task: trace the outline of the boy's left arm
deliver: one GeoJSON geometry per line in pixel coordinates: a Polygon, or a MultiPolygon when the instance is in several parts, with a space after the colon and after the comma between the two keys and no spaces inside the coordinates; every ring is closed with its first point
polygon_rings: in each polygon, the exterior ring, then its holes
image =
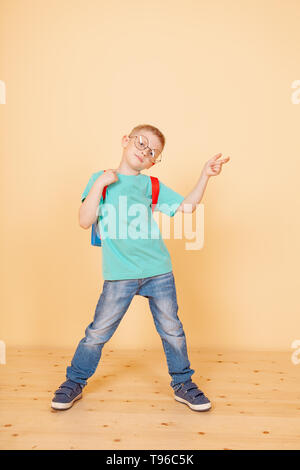
{"type": "Polygon", "coordinates": [[[207,184],[210,177],[213,176],[219,175],[223,164],[229,161],[230,157],[227,157],[220,160],[217,159],[221,157],[222,153],[219,153],[206,162],[202,170],[199,180],[194,188],[182,202],[176,211],[188,213],[194,212],[197,206],[201,201],[207,184]]]}

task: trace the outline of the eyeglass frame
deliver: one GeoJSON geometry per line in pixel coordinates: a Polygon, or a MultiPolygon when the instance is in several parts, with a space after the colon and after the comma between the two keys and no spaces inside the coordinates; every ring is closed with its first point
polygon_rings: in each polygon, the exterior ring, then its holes
{"type": "MultiPolygon", "coordinates": [[[[135,138],[140,137],[144,137],[147,141],[149,144],[149,141],[147,137],[143,135],[132,135],[134,136],[129,136],[128,135],[129,139],[134,137],[135,138]]],[[[152,159],[152,163],[156,164],[157,163],[161,162],[162,158],[162,152],[159,160],[154,160],[154,163],[153,160],[156,157],[149,157],[152,159]]],[[[151,152],[154,151],[154,152],[159,149],[151,149],[147,144],[146,150],[148,147],[151,152]]],[[[136,144],[136,139],[134,143],[138,150],[142,150],[138,148],[136,144]]],[[[146,155],[147,158],[150,158],[148,157],[150,156],[146,155]]]]}

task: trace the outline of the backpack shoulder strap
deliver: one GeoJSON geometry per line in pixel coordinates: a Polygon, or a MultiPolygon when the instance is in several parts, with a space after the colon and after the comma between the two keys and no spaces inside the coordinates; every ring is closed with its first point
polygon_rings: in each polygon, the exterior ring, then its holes
{"type": "MultiPolygon", "coordinates": [[[[157,177],[151,176],[150,176],[152,187],[152,212],[153,212],[158,200],[159,192],[159,180],[157,177]]],[[[105,199],[107,186],[106,185],[103,189],[102,196],[103,196],[103,200],[105,199]]]]}
{"type": "Polygon", "coordinates": [[[152,186],[152,212],[153,212],[158,200],[159,192],[159,180],[157,177],[151,176],[150,175],[152,186]]]}
{"type": "MultiPolygon", "coordinates": [[[[106,195],[106,191],[107,187],[106,185],[103,189],[102,195],[103,199],[104,202],[104,200],[106,195]]],[[[104,172],[106,171],[105,169],[104,172]]]]}

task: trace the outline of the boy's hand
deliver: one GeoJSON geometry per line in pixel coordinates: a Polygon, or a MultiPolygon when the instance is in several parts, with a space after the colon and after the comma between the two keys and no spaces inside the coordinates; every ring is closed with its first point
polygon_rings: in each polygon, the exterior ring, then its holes
{"type": "Polygon", "coordinates": [[[216,160],[221,157],[222,153],[218,153],[220,154],[217,154],[209,160],[208,160],[204,166],[203,170],[204,174],[210,177],[211,176],[215,176],[219,174],[220,174],[221,170],[223,164],[229,161],[230,157],[227,157],[223,159],[219,160],[216,160]]]}
{"type": "Polygon", "coordinates": [[[109,170],[104,170],[104,172],[99,178],[104,182],[105,186],[108,185],[109,185],[117,181],[118,181],[118,177],[116,173],[117,170],[115,169],[107,169],[109,170]]]}

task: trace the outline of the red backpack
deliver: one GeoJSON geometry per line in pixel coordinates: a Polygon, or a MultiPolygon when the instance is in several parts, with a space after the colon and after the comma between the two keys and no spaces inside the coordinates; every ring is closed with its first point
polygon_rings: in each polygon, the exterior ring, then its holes
{"type": "MultiPolygon", "coordinates": [[[[152,185],[152,212],[153,212],[158,200],[159,192],[159,181],[157,177],[151,176],[150,177],[152,185]]],[[[91,245],[96,246],[102,246],[100,233],[99,230],[98,217],[96,221],[92,226],[91,241],[91,245]]],[[[102,193],[103,201],[105,200],[107,186],[105,186],[102,193]]]]}

